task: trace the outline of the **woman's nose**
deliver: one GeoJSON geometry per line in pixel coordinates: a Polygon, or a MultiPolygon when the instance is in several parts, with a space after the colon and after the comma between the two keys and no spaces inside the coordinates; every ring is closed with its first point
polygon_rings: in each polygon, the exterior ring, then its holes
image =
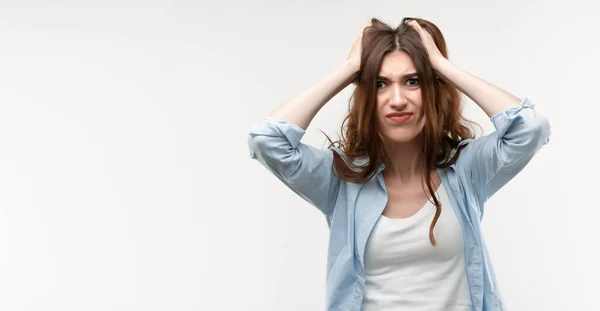
{"type": "Polygon", "coordinates": [[[397,85],[393,85],[392,89],[391,100],[391,104],[395,106],[401,106],[405,104],[405,100],[402,88],[401,87],[397,85]]]}

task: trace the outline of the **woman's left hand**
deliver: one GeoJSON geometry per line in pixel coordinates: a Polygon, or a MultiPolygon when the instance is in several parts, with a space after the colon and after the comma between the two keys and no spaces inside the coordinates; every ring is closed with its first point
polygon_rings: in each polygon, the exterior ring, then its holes
{"type": "Polygon", "coordinates": [[[426,48],[429,57],[432,64],[435,69],[438,62],[445,59],[437,47],[430,33],[425,30],[420,26],[416,20],[412,20],[407,24],[418,32],[423,43],[426,48]]]}

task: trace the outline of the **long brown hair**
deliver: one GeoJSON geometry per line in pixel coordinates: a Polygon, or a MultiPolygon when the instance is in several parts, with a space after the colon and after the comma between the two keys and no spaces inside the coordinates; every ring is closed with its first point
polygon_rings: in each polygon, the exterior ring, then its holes
{"type": "Polygon", "coordinates": [[[417,32],[407,23],[415,19],[425,31],[429,32],[438,48],[444,57],[448,58],[445,40],[437,26],[427,20],[405,17],[399,26],[394,29],[375,18],[371,18],[371,26],[365,28],[362,39],[361,67],[353,83],[356,87],[350,99],[349,111],[341,126],[341,139],[334,142],[323,132],[330,143],[329,147],[336,145],[344,154],[344,158],[335,151],[333,161],[333,173],[345,181],[356,183],[363,183],[373,177],[386,156],[376,125],[376,90],[377,78],[384,56],[393,51],[404,51],[411,57],[415,65],[422,94],[423,106],[426,121],[423,130],[423,145],[422,154],[424,159],[422,168],[426,185],[436,207],[436,213],[430,226],[429,237],[433,246],[437,244],[432,231],[441,213],[441,204],[435,195],[430,172],[437,168],[446,168],[454,163],[465,144],[459,145],[462,140],[474,137],[474,133],[464,122],[473,123],[463,118],[459,94],[456,87],[435,73],[426,50],[417,32]],[[352,162],[360,157],[369,159],[368,164],[359,166],[352,162]]]}

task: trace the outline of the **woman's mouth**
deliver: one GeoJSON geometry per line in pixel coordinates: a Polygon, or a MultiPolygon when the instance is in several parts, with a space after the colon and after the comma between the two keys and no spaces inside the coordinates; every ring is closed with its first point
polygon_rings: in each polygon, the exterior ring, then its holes
{"type": "Polygon", "coordinates": [[[405,114],[401,115],[393,115],[386,117],[394,123],[402,123],[408,121],[412,116],[412,114],[405,114]]]}

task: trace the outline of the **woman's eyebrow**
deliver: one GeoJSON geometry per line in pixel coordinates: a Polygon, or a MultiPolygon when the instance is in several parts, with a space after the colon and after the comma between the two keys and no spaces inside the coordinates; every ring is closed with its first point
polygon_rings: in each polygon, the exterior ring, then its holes
{"type": "MultiPolygon", "coordinates": [[[[404,79],[412,77],[417,75],[417,73],[415,72],[411,73],[409,73],[402,76],[404,79]]],[[[387,81],[392,81],[386,76],[379,76],[376,78],[382,80],[387,81]]]]}

